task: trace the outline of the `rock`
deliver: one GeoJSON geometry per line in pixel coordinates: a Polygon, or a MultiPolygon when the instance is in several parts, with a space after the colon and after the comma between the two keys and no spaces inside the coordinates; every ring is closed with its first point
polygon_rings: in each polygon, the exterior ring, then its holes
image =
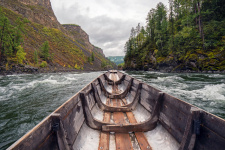
{"type": "Polygon", "coordinates": [[[90,52],[95,51],[99,53],[103,56],[105,57],[105,56],[102,49],[95,46],[91,44],[89,40],[89,36],[79,25],[71,24],[63,24],[65,25],[61,25],[68,31],[70,32],[68,33],[72,33],[71,36],[71,38],[75,39],[74,40],[78,39],[82,39],[86,45],[88,50],[90,50],[90,52]],[[75,34],[78,33],[80,34],[75,34]]]}
{"type": "Polygon", "coordinates": [[[196,64],[194,62],[190,62],[190,65],[195,68],[197,68],[196,64]]]}
{"type": "Polygon", "coordinates": [[[216,74],[220,73],[220,71],[213,71],[213,73],[217,73],[216,74]]]}

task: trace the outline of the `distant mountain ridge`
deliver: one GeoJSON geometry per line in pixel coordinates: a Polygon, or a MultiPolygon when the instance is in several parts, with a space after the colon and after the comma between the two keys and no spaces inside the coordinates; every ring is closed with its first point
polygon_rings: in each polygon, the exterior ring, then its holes
{"type": "MultiPolygon", "coordinates": [[[[22,44],[25,52],[26,52],[26,60],[24,63],[35,67],[39,66],[34,64],[34,51],[36,50],[40,53],[40,48],[42,44],[48,40],[50,48],[49,52],[54,56],[52,61],[49,61],[47,66],[45,70],[53,71],[62,70],[80,69],[89,70],[102,70],[102,62],[108,62],[112,67],[116,67],[106,59],[102,49],[99,48],[93,45],[89,42],[89,36],[86,32],[82,30],[80,26],[76,25],[61,25],[58,21],[52,9],[50,0],[0,0],[0,7],[5,14],[9,19],[12,25],[16,25],[17,18],[21,18],[22,21],[25,22],[24,27],[25,31],[23,33],[24,43],[22,44]],[[93,59],[90,63],[89,59],[93,54],[95,59],[93,59]]],[[[2,63],[0,63],[0,71],[6,69],[2,63]]],[[[39,64],[44,60],[39,56],[38,61],[39,64]]],[[[8,65],[12,66],[15,64],[10,64],[8,65]]]]}
{"type": "Polygon", "coordinates": [[[124,56],[110,56],[106,58],[110,59],[109,60],[113,62],[117,65],[122,64],[120,63],[124,63],[124,56]]]}

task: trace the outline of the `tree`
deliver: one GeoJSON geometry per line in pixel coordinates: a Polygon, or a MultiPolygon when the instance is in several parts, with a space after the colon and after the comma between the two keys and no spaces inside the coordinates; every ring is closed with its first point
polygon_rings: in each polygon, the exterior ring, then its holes
{"type": "Polygon", "coordinates": [[[38,62],[38,53],[36,49],[34,52],[34,61],[36,65],[38,62]]]}
{"type": "Polygon", "coordinates": [[[50,42],[46,41],[42,44],[41,49],[42,54],[41,54],[44,60],[47,61],[48,60],[50,55],[49,54],[49,43],[50,42]]]}
{"type": "Polygon", "coordinates": [[[6,17],[4,12],[0,9],[0,47],[1,51],[0,55],[1,61],[8,61],[8,58],[11,57],[16,57],[17,51],[20,50],[20,47],[19,47],[23,41],[22,34],[23,29],[23,25],[24,25],[20,18],[19,17],[16,21],[16,25],[12,26],[10,23],[9,19],[6,17]]]}
{"type": "Polygon", "coordinates": [[[10,24],[9,20],[0,9],[0,40],[1,56],[1,60],[6,60],[6,58],[11,56],[13,54],[12,37],[13,35],[12,34],[14,33],[13,28],[10,24]]]}
{"type": "Polygon", "coordinates": [[[166,18],[167,14],[166,8],[164,4],[160,2],[161,3],[157,4],[156,8],[155,17],[156,22],[154,23],[156,24],[155,35],[156,44],[158,48],[160,56],[161,55],[166,56],[167,54],[167,52],[165,48],[163,47],[166,45],[167,41],[167,28],[168,24],[167,17],[166,18]]]}
{"type": "MultiPolygon", "coordinates": [[[[168,11],[166,7],[162,2],[158,3],[155,9],[152,9],[148,12],[146,20],[146,27],[144,28],[139,25],[135,28],[132,28],[130,36],[124,47],[125,55],[124,59],[125,63],[125,68],[142,69],[147,65],[150,66],[162,62],[169,62],[175,61],[180,67],[187,66],[190,61],[194,62],[197,66],[208,57],[210,58],[217,58],[209,63],[217,61],[223,62],[222,56],[224,55],[225,51],[224,40],[225,42],[225,10],[224,12],[225,4],[222,0],[169,0],[169,7],[168,11]],[[200,61],[198,61],[199,57],[202,57],[200,61]]],[[[215,63],[211,66],[215,64],[218,66],[223,63],[215,63]]],[[[205,65],[205,66],[209,65],[208,61],[205,65]]],[[[189,69],[194,67],[189,66],[189,69]]]]}
{"type": "Polygon", "coordinates": [[[25,59],[26,53],[25,53],[23,48],[20,46],[18,46],[17,49],[18,49],[16,55],[17,61],[19,64],[23,64],[23,62],[25,59]]]}
{"type": "Polygon", "coordinates": [[[94,61],[94,53],[92,51],[91,60],[94,61]]]}

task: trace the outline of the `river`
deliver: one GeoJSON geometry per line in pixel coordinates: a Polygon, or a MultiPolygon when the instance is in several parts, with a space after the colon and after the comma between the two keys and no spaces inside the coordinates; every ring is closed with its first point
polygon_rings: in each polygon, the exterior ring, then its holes
{"type": "MultiPolygon", "coordinates": [[[[17,140],[62,104],[86,85],[101,74],[104,72],[93,72],[91,73],[65,73],[26,75],[20,75],[0,76],[0,149],[5,149],[17,140]]],[[[144,72],[134,72],[125,72],[130,75],[159,89],[176,97],[186,101],[201,108],[222,118],[225,118],[225,74],[200,74],[194,73],[190,74],[186,73],[181,74],[175,73],[144,72]]]]}

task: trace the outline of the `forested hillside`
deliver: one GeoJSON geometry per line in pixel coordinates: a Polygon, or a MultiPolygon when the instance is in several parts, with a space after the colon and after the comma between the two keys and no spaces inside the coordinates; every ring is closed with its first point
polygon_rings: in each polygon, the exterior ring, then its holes
{"type": "Polygon", "coordinates": [[[169,0],[169,4],[168,8],[162,3],[157,4],[156,8],[150,10],[147,15],[146,22],[147,23],[145,27],[139,25],[135,28],[132,28],[129,40],[125,43],[125,50],[126,54],[125,59],[125,69],[147,70],[156,69],[154,70],[175,71],[221,71],[225,70],[225,4],[223,0],[169,0]]]}
{"type": "Polygon", "coordinates": [[[107,64],[107,68],[111,67],[116,67],[113,63],[106,59],[103,53],[103,50],[95,46],[90,43],[88,34],[77,25],[61,25],[57,20],[52,9],[50,0],[1,0],[0,3],[0,74],[22,73],[25,72],[29,73],[36,72],[47,72],[79,70],[104,70],[107,64]]]}

